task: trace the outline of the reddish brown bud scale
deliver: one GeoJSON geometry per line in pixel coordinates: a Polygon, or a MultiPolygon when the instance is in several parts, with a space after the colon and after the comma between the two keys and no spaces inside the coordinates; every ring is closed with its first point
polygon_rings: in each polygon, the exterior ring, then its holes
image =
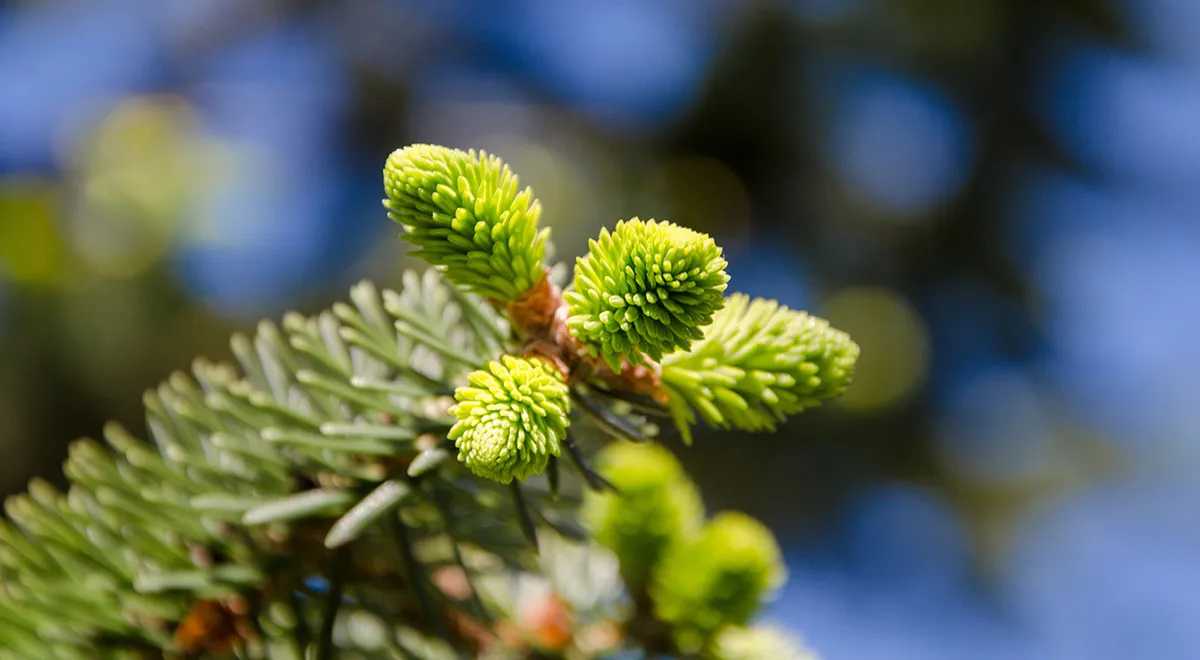
{"type": "Polygon", "coordinates": [[[222,601],[205,599],[196,601],[189,612],[180,622],[173,635],[176,645],[184,652],[193,654],[198,653],[227,654],[232,652],[253,636],[253,628],[247,617],[249,608],[246,602],[238,597],[222,601]]]}
{"type": "Polygon", "coordinates": [[[507,304],[506,309],[508,316],[524,343],[523,355],[545,358],[558,369],[569,384],[596,377],[614,388],[650,396],[664,403],[666,399],[661,387],[661,369],[656,362],[643,357],[644,364],[632,364],[627,360],[622,360],[620,372],[614,372],[602,359],[592,356],[589,351],[574,335],[567,326],[569,311],[560,289],[548,278],[548,270],[527,294],[507,304]]]}

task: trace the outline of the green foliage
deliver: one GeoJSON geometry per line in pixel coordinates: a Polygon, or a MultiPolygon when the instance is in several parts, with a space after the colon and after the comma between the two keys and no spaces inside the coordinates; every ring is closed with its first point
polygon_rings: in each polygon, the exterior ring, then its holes
{"type": "Polygon", "coordinates": [[[669,408],[682,434],[690,442],[690,425],[694,423],[696,410],[706,422],[722,428],[732,427],[749,431],[773,430],[779,421],[841,394],[850,384],[859,349],[846,333],[832,328],[826,321],[762,298],[751,300],[745,294],[733,294],[716,315],[704,338],[688,351],[675,352],[662,359],[662,379],[670,401],[669,408]]]}
{"type": "Polygon", "coordinates": [[[389,157],[384,169],[385,188],[388,198],[384,203],[393,219],[401,223],[406,231],[405,238],[420,248],[415,254],[435,265],[444,267],[449,281],[491,299],[507,302],[519,298],[533,287],[543,275],[543,261],[548,230],[537,231],[541,207],[530,188],[518,189],[518,178],[499,158],[482,151],[464,151],[432,145],[417,144],[396,150],[389,157]]]}
{"type": "Polygon", "coordinates": [[[778,546],[764,526],[741,514],[721,514],[705,525],[699,493],[670,452],[657,445],[618,442],[602,450],[598,474],[568,433],[572,410],[611,436],[646,441],[651,427],[631,410],[661,414],[663,399],[685,434],[696,413],[712,424],[758,430],[837,394],[848,385],[858,348],[825,322],[768,302],[733,295],[724,309],[725,262],[712,238],[675,225],[634,219],[603,233],[577,265],[575,289],[564,295],[542,280],[546,233],[536,230],[540,207],[498,158],[417,144],[393,153],[385,169],[388,208],[436,271],[404,274],[404,292],[379,291],[365,281],[351,289],[351,301],[309,318],[293,313],[231,343],[240,367],[197,360],[192,377],[176,374],[145,398],[151,445],[110,424],[103,444],[87,440],[74,444],[64,470],[71,484],[65,494],[40,481],[6,502],[0,538],[0,659],[48,660],[104,657],[375,658],[527,657],[531,648],[572,658],[605,657],[621,652],[694,655],[721,660],[807,657],[769,629],[742,628],[784,576],[778,546]],[[559,454],[566,454],[583,480],[562,479],[559,454]],[[594,369],[586,350],[603,358],[613,370],[594,369]],[[541,596],[502,585],[539,584],[541,596]],[[580,516],[595,534],[596,545],[576,546],[587,538],[580,516]]]}
{"type": "Polygon", "coordinates": [[[703,337],[702,328],[710,323],[714,312],[721,308],[728,279],[721,250],[709,236],[668,222],[644,221],[635,218],[617,224],[613,232],[602,230],[598,240],[591,240],[589,254],[576,260],[574,289],[564,296],[570,307],[569,328],[614,369],[618,369],[622,357],[636,364],[644,362],[643,353],[656,361],[674,349],[685,349],[703,337]]]}
{"type": "Polygon", "coordinates": [[[695,651],[705,647],[725,624],[743,625],[757,612],[769,591],[781,585],[785,575],[781,553],[770,531],[757,521],[743,514],[727,512],[718,515],[705,526],[697,536],[674,545],[661,562],[650,592],[658,617],[671,626],[682,649],[695,651]]]}
{"type": "MultiPolygon", "coordinates": [[[[490,525],[497,516],[515,516],[503,488],[490,494],[468,475],[443,474],[438,479],[410,478],[395,463],[421,454],[422,434],[444,437],[454,420],[446,414],[447,381],[460,380],[481,355],[499,352],[504,325],[486,305],[445,285],[434,272],[405,275],[405,293],[379,292],[364,282],[352,290],[353,305],[340,304],[312,318],[289,314],[281,327],[264,321],[253,337],[236,336],[231,344],[242,368],[197,360],[193,379],[178,373],[144,398],[153,445],[142,443],[114,424],[104,430],[105,445],[88,440],[74,444],[64,470],[72,485],[64,495],[41,481],[6,502],[7,519],[0,526],[0,658],[51,658],[142,657],[140,649],[185,650],[175,632],[201,600],[253,602],[246,616],[261,638],[246,642],[246,657],[301,658],[321,623],[326,599],[306,586],[306,577],[342,574],[341,594],[354,600],[341,614],[383,616],[391,634],[432,633],[432,619],[420,615],[422,600],[433,599],[418,582],[403,590],[366,567],[426,564],[454,565],[468,546],[479,557],[493,556],[512,566],[526,562],[531,553],[517,529],[490,525]],[[356,562],[341,569],[339,555],[316,551],[330,523],[340,532],[330,545],[354,544],[356,562]]],[[[467,609],[469,605],[440,595],[440,607],[467,609]]],[[[530,506],[549,507],[540,493],[526,494],[530,506]]]]}
{"type": "Polygon", "coordinates": [[[529,476],[539,474],[546,468],[550,456],[559,456],[569,421],[570,406],[568,389],[561,374],[547,362],[539,358],[528,359],[504,356],[501,361],[491,361],[485,369],[473,372],[468,378],[470,385],[458,388],[454,394],[458,404],[449,410],[458,420],[448,435],[459,450],[458,459],[479,476],[508,484],[515,478],[523,481],[529,476]]]}
{"type": "Polygon", "coordinates": [[[730,627],[722,631],[715,640],[712,656],[715,660],[816,660],[816,656],[802,646],[799,642],[783,631],[769,626],[756,626],[748,628],[730,627]]]}
{"type": "Polygon", "coordinates": [[[598,459],[601,472],[616,487],[616,491],[589,493],[584,503],[583,515],[597,543],[613,552],[619,561],[622,575],[630,587],[639,587],[645,583],[668,547],[698,530],[703,520],[703,507],[699,493],[671,452],[657,445],[617,442],[609,445],[598,459]]]}

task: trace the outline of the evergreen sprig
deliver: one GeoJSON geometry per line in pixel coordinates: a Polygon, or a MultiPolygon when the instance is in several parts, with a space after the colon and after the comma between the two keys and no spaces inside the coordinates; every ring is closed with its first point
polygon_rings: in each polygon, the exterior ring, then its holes
{"type": "Polygon", "coordinates": [[[583,517],[593,531],[596,542],[612,551],[618,559],[623,577],[632,587],[644,586],[663,555],[672,544],[698,530],[703,520],[703,506],[695,484],[689,480],[673,454],[660,446],[643,443],[615,442],[606,447],[599,460],[600,469],[617,490],[592,494],[585,501],[583,517]]]}
{"type": "Polygon", "coordinates": [[[702,339],[691,350],[672,353],[662,360],[662,377],[672,415],[685,439],[690,442],[690,426],[696,422],[696,412],[710,425],[752,431],[773,430],[779,421],[841,394],[850,384],[859,349],[846,333],[832,328],[827,321],[783,306],[776,301],[735,294],[729,297],[702,339]]]}
{"type": "Polygon", "coordinates": [[[444,267],[448,280],[466,289],[503,302],[517,299],[534,287],[543,275],[543,261],[548,230],[537,230],[542,208],[530,188],[519,189],[518,177],[497,157],[482,151],[463,151],[434,145],[418,144],[396,150],[389,157],[384,169],[385,188],[388,198],[384,203],[393,218],[404,226],[406,239],[420,248],[415,254],[435,265],[444,267]]]}
{"type": "Polygon", "coordinates": [[[565,295],[546,275],[539,205],[500,159],[483,153],[418,144],[392,153],[385,168],[386,206],[434,270],[405,274],[401,293],[358,283],[349,300],[311,317],[292,314],[231,341],[238,366],[196,360],[190,376],[178,373],[145,397],[148,444],[113,424],[104,429],[104,444],[85,439],[72,446],[64,471],[71,485],[64,494],[40,480],[6,502],[0,543],[0,660],[227,657],[326,660],[330,658],[595,657],[697,654],[709,660],[806,657],[783,636],[745,625],[783,575],[779,551],[768,530],[742,514],[721,514],[706,524],[699,493],[670,452],[647,442],[655,431],[640,414],[672,414],[687,439],[696,414],[713,425],[758,430],[841,392],[849,382],[858,348],[847,336],[800,312],[738,295],[725,299],[725,262],[713,238],[667,222],[629,220],[602,234],[576,266],[576,282],[565,295]],[[621,440],[602,451],[597,470],[571,433],[589,425],[621,440]],[[539,595],[501,585],[540,584],[539,595]],[[569,458],[575,473],[560,474],[558,456],[569,458]]]}
{"type": "Polygon", "coordinates": [[[727,625],[744,625],[759,609],[770,592],[781,585],[785,574],[781,553],[771,533],[759,522],[743,514],[727,512],[714,517],[695,537],[674,544],[662,561],[650,591],[657,615],[671,626],[682,649],[693,652],[706,648],[716,634],[727,625]]]}
{"type": "MultiPolygon", "coordinates": [[[[73,446],[64,470],[72,485],[65,494],[40,481],[6,502],[7,517],[0,528],[0,657],[29,659],[118,657],[141,658],[143,650],[160,649],[201,654],[236,644],[249,657],[303,658],[306,635],[321,626],[322,597],[308,586],[308,577],[330,575],[338,556],[321,548],[354,543],[355,557],[343,570],[343,595],[356,601],[343,612],[385,612],[392,630],[401,622],[429,634],[438,629],[437,617],[423,613],[422,599],[435,602],[437,608],[472,612],[470,603],[450,598],[412,574],[406,584],[375,567],[401,564],[397,557],[408,552],[420,566],[458,566],[463,575],[479,573],[459,563],[466,550],[516,566],[527,562],[530,552],[519,531],[491,524],[508,500],[502,488],[486,503],[487,483],[448,474],[436,479],[407,476],[423,457],[436,452],[452,424],[447,386],[479,361],[476,356],[498,352],[504,325],[489,307],[448,287],[432,270],[423,277],[406,273],[404,293],[378,292],[364,281],[351,292],[352,305],[341,304],[314,317],[286,316],[282,327],[263,322],[254,337],[236,336],[231,344],[242,368],[197,360],[191,378],[179,373],[144,398],[153,445],[141,443],[116,424],[105,427],[105,445],[84,439],[73,446]],[[215,617],[217,631],[188,632],[215,617]],[[405,529],[403,544],[389,529],[405,529]]],[[[538,490],[526,494],[530,506],[550,508],[538,490]]]]}
{"type": "Polygon", "coordinates": [[[742,628],[758,612],[785,575],[781,553],[771,533],[762,524],[741,513],[725,512],[704,523],[703,505],[697,489],[669,450],[653,445],[620,442],[605,447],[599,463],[606,478],[615,484],[619,491],[587,493],[582,511],[596,542],[614,554],[627,589],[641,609],[652,610],[673,641],[673,651],[716,660],[750,658],[805,659],[797,642],[769,628],[742,628]]]}
{"type": "Polygon", "coordinates": [[[709,236],[669,222],[645,221],[635,218],[617,224],[613,231],[602,230],[599,238],[591,241],[589,254],[578,259],[575,269],[574,290],[564,294],[571,311],[567,326],[615,371],[623,358],[635,364],[644,363],[644,354],[655,361],[674,349],[686,349],[695,341],[703,338],[702,328],[710,323],[714,312],[721,308],[728,279],[721,250],[709,236]]]}
{"type": "Polygon", "coordinates": [[[527,359],[505,356],[501,361],[492,361],[486,368],[473,372],[468,379],[470,384],[457,390],[455,396],[459,403],[449,411],[459,419],[447,436],[459,450],[459,459],[476,474],[506,484],[515,478],[521,481],[544,470],[550,458],[559,456],[569,421],[569,392],[561,374],[545,361],[538,358],[527,359]]]}

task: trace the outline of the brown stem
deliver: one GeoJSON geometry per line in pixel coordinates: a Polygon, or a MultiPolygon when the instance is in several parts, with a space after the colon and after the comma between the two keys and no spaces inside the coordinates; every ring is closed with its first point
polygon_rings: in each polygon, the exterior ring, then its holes
{"type": "Polygon", "coordinates": [[[587,348],[570,331],[567,325],[569,311],[561,291],[549,278],[549,269],[544,269],[543,275],[530,291],[520,298],[508,303],[506,310],[513,325],[524,341],[523,350],[526,355],[537,355],[546,359],[557,367],[569,383],[597,379],[616,389],[647,395],[662,401],[660,366],[648,359],[646,365],[634,365],[622,360],[620,372],[615,372],[602,361],[592,356],[587,348]]]}
{"type": "Polygon", "coordinates": [[[639,646],[649,653],[673,655],[678,651],[675,647],[668,627],[653,614],[653,606],[649,597],[644,590],[639,590],[633,595],[634,605],[634,613],[626,627],[627,639],[636,640],[639,646]]]}

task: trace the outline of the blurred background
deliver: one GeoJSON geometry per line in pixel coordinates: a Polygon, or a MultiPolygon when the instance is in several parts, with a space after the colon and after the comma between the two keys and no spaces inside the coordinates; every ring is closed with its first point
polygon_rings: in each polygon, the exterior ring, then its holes
{"type": "Polygon", "coordinates": [[[1200,4],[1192,0],[483,0],[107,0],[0,1],[0,490],[15,492],[34,474],[57,478],[68,440],[97,433],[106,418],[140,429],[140,393],[199,355],[225,359],[227,335],[291,308],[311,312],[339,298],[362,276],[393,287],[409,261],[381,207],[381,166],[391,149],[417,141],[490,149],[507,160],[542,199],[560,259],[573,260],[600,227],[633,216],[667,218],[713,234],[726,249],[733,288],[825,315],[856,338],[863,351],[857,383],[837,404],[802,415],[776,435],[702,435],[682,457],[702,483],[711,509],[740,508],[766,519],[785,544],[793,577],[770,617],[798,631],[828,660],[1116,660],[1200,658],[1200,372],[1200,103],[1200,4]]]}

